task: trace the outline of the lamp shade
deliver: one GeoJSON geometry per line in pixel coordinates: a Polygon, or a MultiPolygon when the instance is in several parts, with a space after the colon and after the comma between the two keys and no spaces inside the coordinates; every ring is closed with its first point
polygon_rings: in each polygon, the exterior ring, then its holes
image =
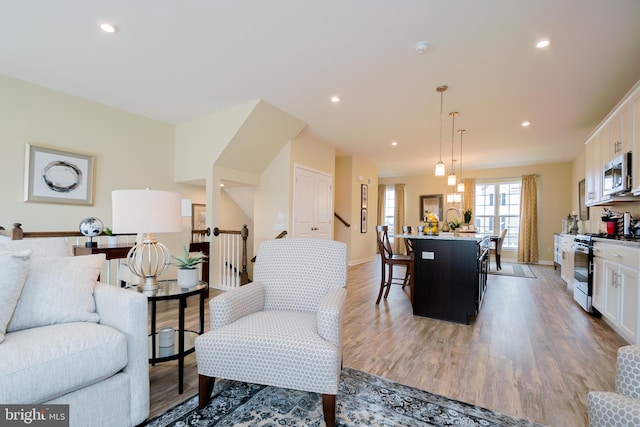
{"type": "Polygon", "coordinates": [[[148,190],[112,190],[112,228],[115,233],[147,233],[180,232],[182,227],[181,206],[181,195],[172,191],[148,190]]]}

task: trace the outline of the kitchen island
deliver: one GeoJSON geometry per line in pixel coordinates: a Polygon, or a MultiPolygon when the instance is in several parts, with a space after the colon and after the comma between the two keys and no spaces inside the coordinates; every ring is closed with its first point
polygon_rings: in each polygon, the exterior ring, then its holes
{"type": "Polygon", "coordinates": [[[414,254],[413,289],[413,314],[428,317],[461,323],[470,324],[470,317],[479,312],[486,287],[488,267],[488,253],[490,236],[482,234],[468,233],[441,233],[437,235],[400,235],[395,237],[407,238],[412,241],[414,254]]]}

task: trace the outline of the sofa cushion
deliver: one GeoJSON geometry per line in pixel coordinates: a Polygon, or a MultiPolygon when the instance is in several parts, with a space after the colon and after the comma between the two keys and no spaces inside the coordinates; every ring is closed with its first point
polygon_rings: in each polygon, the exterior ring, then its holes
{"type": "Polygon", "coordinates": [[[127,364],[127,347],[126,338],[124,334],[110,327],[92,323],[80,322],[53,325],[7,333],[5,341],[0,347],[0,402],[22,404],[45,402],[67,393],[98,382],[113,375],[123,369],[127,364]]]}
{"type": "Polygon", "coordinates": [[[99,316],[95,311],[95,301],[93,297],[93,290],[105,258],[104,254],[73,257],[32,257],[26,281],[12,318],[7,328],[9,332],[46,325],[73,322],[99,322],[99,316]]]}
{"type": "Polygon", "coordinates": [[[6,330],[10,320],[15,310],[19,298],[26,280],[31,250],[13,251],[0,251],[0,344],[4,339],[6,330]]]}
{"type": "Polygon", "coordinates": [[[28,238],[21,240],[0,240],[0,250],[18,250],[31,249],[33,252],[33,256],[53,256],[64,257],[73,255],[73,249],[65,237],[57,237],[55,238],[28,238]]]}

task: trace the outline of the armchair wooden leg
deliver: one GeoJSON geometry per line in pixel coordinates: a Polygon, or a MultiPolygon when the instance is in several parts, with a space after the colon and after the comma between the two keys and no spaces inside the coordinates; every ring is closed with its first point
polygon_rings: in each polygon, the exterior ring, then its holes
{"type": "Polygon", "coordinates": [[[198,409],[204,409],[208,403],[215,384],[215,377],[210,377],[200,374],[199,375],[199,398],[198,409]]]}
{"type": "Polygon", "coordinates": [[[323,407],[323,411],[326,427],[335,427],[336,411],[336,395],[322,394],[323,407]]]}

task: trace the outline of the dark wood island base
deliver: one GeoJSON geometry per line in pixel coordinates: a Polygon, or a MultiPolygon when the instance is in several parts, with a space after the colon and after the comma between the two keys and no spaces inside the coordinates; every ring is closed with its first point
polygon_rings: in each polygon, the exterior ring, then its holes
{"type": "Polygon", "coordinates": [[[481,235],[462,235],[452,234],[448,236],[443,234],[436,236],[406,236],[414,242],[414,279],[413,314],[417,315],[466,324],[470,324],[470,317],[479,313],[487,283],[489,237],[481,235]]]}

